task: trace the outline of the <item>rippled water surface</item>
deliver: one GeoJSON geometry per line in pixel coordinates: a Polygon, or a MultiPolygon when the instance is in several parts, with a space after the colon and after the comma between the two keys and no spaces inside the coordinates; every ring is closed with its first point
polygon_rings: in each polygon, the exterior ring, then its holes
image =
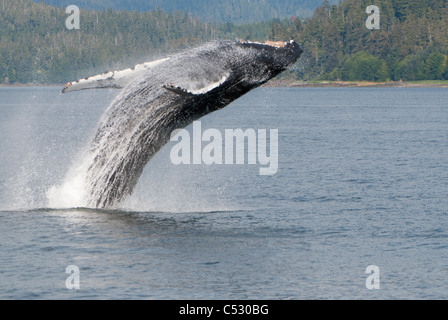
{"type": "Polygon", "coordinates": [[[171,141],[147,166],[134,194],[118,210],[66,209],[49,208],[46,194],[51,187],[61,183],[68,169],[77,161],[93,135],[100,116],[117,92],[112,91],[89,91],[62,95],[59,88],[0,88],[0,299],[409,299],[448,299],[448,89],[441,88],[259,88],[222,110],[202,119],[202,129],[278,129],[278,173],[272,176],[259,176],[260,165],[172,165],[169,152],[175,143],[171,141]],[[68,290],[66,267],[76,265],[80,272],[80,290],[68,290]],[[366,268],[370,265],[378,266],[380,289],[366,289],[366,268]]]}

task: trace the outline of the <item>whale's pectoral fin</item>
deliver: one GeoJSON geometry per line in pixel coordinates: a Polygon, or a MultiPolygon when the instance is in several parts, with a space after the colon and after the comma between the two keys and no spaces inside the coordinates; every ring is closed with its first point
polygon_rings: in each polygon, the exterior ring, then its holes
{"type": "Polygon", "coordinates": [[[165,59],[157,60],[156,61],[139,64],[132,68],[129,68],[124,70],[107,72],[102,74],[90,77],[67,83],[63,88],[62,93],[67,93],[67,92],[83,90],[88,89],[106,89],[108,88],[119,89],[123,88],[132,81],[143,74],[148,70],[161,63],[169,59],[170,58],[165,59]]]}
{"type": "Polygon", "coordinates": [[[119,89],[123,88],[124,84],[123,79],[117,77],[114,72],[107,72],[102,74],[82,79],[72,82],[66,83],[62,91],[64,93],[88,89],[99,89],[110,88],[119,89]]]}
{"type": "Polygon", "coordinates": [[[219,87],[229,78],[229,74],[225,73],[222,77],[218,78],[217,77],[213,80],[208,80],[196,81],[192,81],[188,84],[189,88],[186,88],[181,86],[177,86],[172,83],[163,86],[163,88],[180,95],[189,96],[197,96],[205,94],[219,87]]]}

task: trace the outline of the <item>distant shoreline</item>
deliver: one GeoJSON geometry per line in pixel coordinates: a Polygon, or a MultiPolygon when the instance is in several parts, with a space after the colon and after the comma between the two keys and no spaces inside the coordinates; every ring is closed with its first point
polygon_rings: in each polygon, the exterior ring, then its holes
{"type": "MultiPolygon", "coordinates": [[[[448,81],[420,81],[410,82],[400,81],[380,82],[358,81],[302,81],[280,80],[273,80],[262,86],[265,87],[278,87],[295,88],[318,87],[347,88],[345,87],[355,88],[353,87],[362,88],[368,87],[387,88],[395,88],[399,87],[408,88],[428,88],[432,87],[441,88],[448,88],[448,81]]],[[[0,88],[13,88],[36,87],[63,87],[65,84],[43,84],[31,83],[27,84],[25,83],[3,84],[0,83],[0,88]]]]}
{"type": "Polygon", "coordinates": [[[296,88],[311,87],[332,87],[336,88],[353,87],[374,87],[385,88],[389,87],[418,88],[426,88],[431,87],[448,88],[448,81],[417,81],[413,82],[397,81],[381,82],[359,81],[302,81],[280,80],[272,81],[265,85],[267,87],[292,87],[296,88]]]}
{"type": "Polygon", "coordinates": [[[28,84],[24,83],[4,84],[1,84],[0,82],[0,88],[2,87],[11,88],[18,87],[16,88],[27,87],[62,87],[65,85],[63,84],[42,84],[32,83],[28,84]]]}

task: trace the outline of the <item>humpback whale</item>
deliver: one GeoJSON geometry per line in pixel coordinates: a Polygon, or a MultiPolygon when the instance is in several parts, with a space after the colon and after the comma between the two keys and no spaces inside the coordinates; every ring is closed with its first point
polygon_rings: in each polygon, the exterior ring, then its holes
{"type": "Polygon", "coordinates": [[[103,114],[85,160],[85,170],[82,174],[83,193],[83,206],[94,208],[109,208],[117,206],[127,196],[131,194],[146,164],[170,139],[170,135],[174,130],[184,128],[194,121],[210,113],[223,108],[251,90],[265,83],[282,72],[295,63],[302,53],[302,49],[294,40],[278,43],[263,43],[232,41],[214,41],[193,49],[175,54],[163,59],[138,65],[130,69],[106,73],[67,83],[62,91],[64,93],[88,89],[113,88],[122,89],[103,114]]]}

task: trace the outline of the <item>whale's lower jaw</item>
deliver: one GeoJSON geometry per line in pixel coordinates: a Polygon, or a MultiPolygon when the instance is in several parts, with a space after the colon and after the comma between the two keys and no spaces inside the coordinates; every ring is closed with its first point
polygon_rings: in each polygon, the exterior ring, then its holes
{"type": "MultiPolygon", "coordinates": [[[[198,119],[210,113],[223,108],[246,93],[266,82],[284,70],[301,55],[301,50],[294,42],[273,46],[265,44],[232,42],[218,42],[171,57],[151,66],[140,76],[131,81],[121,92],[105,112],[101,119],[97,133],[91,144],[86,162],[85,183],[86,206],[93,208],[112,208],[118,206],[134,189],[143,170],[148,162],[169,140],[173,130],[183,128],[198,119]]],[[[98,82],[81,82],[78,88],[98,85],[98,82]]]]}

